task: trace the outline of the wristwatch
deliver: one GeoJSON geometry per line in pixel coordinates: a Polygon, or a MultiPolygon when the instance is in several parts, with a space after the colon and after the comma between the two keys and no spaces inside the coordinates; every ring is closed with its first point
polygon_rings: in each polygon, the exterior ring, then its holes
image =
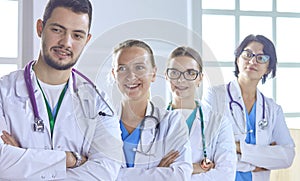
{"type": "Polygon", "coordinates": [[[72,152],[73,156],[76,158],[76,162],[73,168],[80,166],[82,161],[82,157],[79,153],[75,152],[72,152]]]}

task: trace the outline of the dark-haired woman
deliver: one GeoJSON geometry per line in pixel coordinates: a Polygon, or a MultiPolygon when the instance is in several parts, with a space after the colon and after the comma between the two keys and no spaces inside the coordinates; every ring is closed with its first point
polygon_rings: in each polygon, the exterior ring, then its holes
{"type": "Polygon", "coordinates": [[[274,78],[276,74],[276,69],[277,61],[275,48],[272,42],[264,36],[260,35],[248,35],[237,48],[235,52],[235,69],[234,73],[237,78],[224,86],[219,86],[211,88],[207,91],[203,99],[215,109],[231,118],[236,144],[236,150],[238,157],[236,180],[241,181],[266,181],[270,179],[270,170],[286,168],[291,166],[295,155],[294,144],[286,124],[281,106],[275,103],[273,99],[265,97],[258,89],[257,86],[260,81],[264,84],[268,76],[274,78]]]}

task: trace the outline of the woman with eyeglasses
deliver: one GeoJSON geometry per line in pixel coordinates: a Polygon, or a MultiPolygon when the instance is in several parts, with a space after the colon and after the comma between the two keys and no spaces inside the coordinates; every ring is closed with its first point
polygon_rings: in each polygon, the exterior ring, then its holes
{"type": "Polygon", "coordinates": [[[192,155],[193,171],[192,180],[201,180],[230,181],[234,180],[236,164],[236,159],[234,139],[232,132],[232,128],[228,120],[224,117],[214,112],[206,106],[201,103],[200,100],[195,100],[196,89],[200,86],[203,77],[202,70],[202,60],[198,52],[191,48],[182,46],[175,49],[171,53],[167,63],[166,75],[166,79],[170,87],[172,94],[172,100],[167,109],[181,112],[186,120],[186,124],[189,130],[189,135],[192,148],[192,155]]]}
{"type": "Polygon", "coordinates": [[[236,177],[236,181],[265,181],[270,180],[270,170],[286,168],[291,166],[295,155],[294,144],[287,127],[282,109],[273,99],[265,97],[258,89],[257,86],[260,81],[264,84],[268,76],[274,78],[276,74],[276,68],[277,60],[275,48],[272,42],[264,36],[260,35],[248,35],[235,50],[235,69],[234,74],[236,79],[223,86],[223,85],[210,88],[206,93],[204,100],[214,109],[228,116],[231,120],[235,137],[236,147],[236,151],[238,158],[236,177]]]}
{"type": "Polygon", "coordinates": [[[123,165],[119,173],[118,180],[140,180],[145,181],[186,180],[190,180],[192,171],[191,158],[191,149],[188,137],[188,132],[187,128],[183,126],[185,124],[180,114],[176,112],[170,112],[164,109],[159,109],[149,100],[150,84],[155,81],[157,68],[156,67],[152,50],[145,42],[138,40],[126,40],[115,47],[113,54],[113,64],[112,73],[118,87],[122,95],[121,104],[118,111],[120,118],[120,128],[122,132],[123,149],[125,160],[123,165]]]}

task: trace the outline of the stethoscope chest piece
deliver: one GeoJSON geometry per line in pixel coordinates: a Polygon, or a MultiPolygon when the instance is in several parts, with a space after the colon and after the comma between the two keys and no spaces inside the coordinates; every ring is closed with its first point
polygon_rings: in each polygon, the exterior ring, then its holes
{"type": "Polygon", "coordinates": [[[266,119],[262,119],[262,120],[258,122],[258,126],[263,130],[264,129],[268,126],[268,121],[266,119]]]}
{"type": "Polygon", "coordinates": [[[200,163],[200,167],[205,170],[210,167],[212,166],[209,164],[212,164],[212,161],[207,158],[204,158],[200,163]]]}
{"type": "Polygon", "coordinates": [[[45,127],[42,119],[40,119],[36,118],[33,124],[33,130],[36,132],[44,132],[44,127],[45,127]]]}

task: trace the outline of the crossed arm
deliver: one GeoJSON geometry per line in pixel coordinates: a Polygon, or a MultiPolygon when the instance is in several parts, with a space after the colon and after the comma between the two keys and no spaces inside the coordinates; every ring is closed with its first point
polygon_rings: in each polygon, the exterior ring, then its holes
{"type": "MultiPolygon", "coordinates": [[[[3,135],[1,135],[1,139],[3,140],[4,144],[5,144],[21,148],[20,144],[7,132],[6,131],[2,131],[3,135]]],[[[66,168],[74,168],[76,164],[76,160],[77,161],[75,157],[72,152],[68,151],[65,151],[66,155],[66,168]]],[[[87,157],[86,157],[82,155],[80,156],[82,156],[82,160],[80,164],[80,165],[84,164],[87,160],[87,157]]]]}
{"type": "MultiPolygon", "coordinates": [[[[255,169],[251,171],[253,172],[256,172],[267,171],[268,169],[261,167],[255,166],[255,169]]],[[[243,154],[241,153],[240,142],[235,142],[236,144],[236,150],[237,154],[243,154]]],[[[276,142],[273,142],[269,145],[271,146],[275,146],[276,144],[276,142]]]]}

